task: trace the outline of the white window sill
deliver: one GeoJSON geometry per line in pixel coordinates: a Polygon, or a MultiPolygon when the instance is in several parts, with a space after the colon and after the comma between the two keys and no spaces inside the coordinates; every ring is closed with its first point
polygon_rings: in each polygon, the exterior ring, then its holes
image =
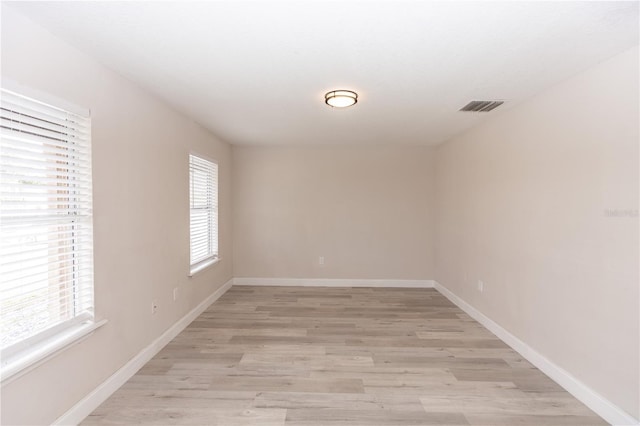
{"type": "Polygon", "coordinates": [[[11,356],[2,359],[2,364],[0,368],[0,381],[3,386],[15,379],[30,371],[49,359],[87,337],[100,327],[107,323],[107,319],[96,322],[87,322],[76,325],[65,330],[11,356]]]}
{"type": "Polygon", "coordinates": [[[190,271],[188,275],[190,277],[192,277],[199,272],[219,262],[222,259],[219,257],[213,257],[213,258],[205,260],[194,265],[192,265],[190,271]]]}

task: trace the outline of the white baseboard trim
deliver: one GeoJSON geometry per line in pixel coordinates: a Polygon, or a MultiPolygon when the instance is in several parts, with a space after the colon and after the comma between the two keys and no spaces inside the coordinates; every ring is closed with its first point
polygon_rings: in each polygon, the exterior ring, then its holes
{"type": "Polygon", "coordinates": [[[150,360],[165,346],[233,285],[233,278],[223,285],[173,325],[106,380],[54,422],[53,425],[76,425],[81,422],[150,360]]]}
{"type": "Polygon", "coordinates": [[[568,372],[552,362],[465,301],[434,280],[434,287],[442,294],[466,313],[485,327],[571,394],[612,425],[639,425],[639,421],[584,384],[568,372]]]}
{"type": "Polygon", "coordinates": [[[281,278],[246,278],[234,278],[234,285],[243,286],[291,286],[314,287],[376,287],[385,288],[433,288],[434,284],[433,280],[393,280],[371,279],[327,279],[281,278]]]}

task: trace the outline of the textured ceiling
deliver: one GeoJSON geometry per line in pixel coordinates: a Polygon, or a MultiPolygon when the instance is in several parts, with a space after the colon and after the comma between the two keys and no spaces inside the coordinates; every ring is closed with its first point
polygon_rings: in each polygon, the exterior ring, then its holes
{"type": "Polygon", "coordinates": [[[227,141],[242,144],[436,144],[593,65],[638,44],[638,2],[358,2],[345,0],[340,2],[242,2],[27,2],[10,4],[73,45],[162,98],[227,141]],[[342,110],[329,108],[323,101],[325,91],[344,88],[358,91],[360,98],[356,106],[342,110]],[[502,99],[508,102],[490,114],[462,113],[457,110],[473,99],[502,99]]]}

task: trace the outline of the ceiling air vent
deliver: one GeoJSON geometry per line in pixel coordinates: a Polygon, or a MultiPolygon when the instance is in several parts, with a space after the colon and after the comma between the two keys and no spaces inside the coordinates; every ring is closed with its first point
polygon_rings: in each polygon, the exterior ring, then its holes
{"type": "Polygon", "coordinates": [[[488,112],[496,108],[504,103],[504,101],[499,101],[496,100],[492,101],[471,101],[458,111],[471,112],[488,112]]]}

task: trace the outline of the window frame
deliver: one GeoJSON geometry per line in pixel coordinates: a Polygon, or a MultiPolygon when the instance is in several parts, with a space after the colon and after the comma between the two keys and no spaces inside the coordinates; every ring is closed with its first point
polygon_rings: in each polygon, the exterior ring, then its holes
{"type": "MultiPolygon", "coordinates": [[[[0,381],[3,386],[35,368],[54,356],[82,340],[107,323],[107,319],[97,319],[94,297],[90,311],[81,310],[74,313],[68,320],[56,324],[51,323],[45,328],[34,334],[16,341],[0,350],[0,381]]],[[[89,153],[88,162],[91,167],[91,113],[88,108],[84,108],[49,94],[17,83],[9,79],[2,79],[1,89],[63,111],[88,118],[89,135],[86,142],[89,153]]],[[[73,279],[73,287],[72,296],[85,287],[87,277],[73,279]],[[79,283],[81,278],[85,284],[79,283]]],[[[90,233],[93,234],[93,212],[90,206],[90,214],[82,218],[90,224],[90,233]]],[[[95,280],[91,271],[89,280],[92,294],[95,294],[95,280]]],[[[73,254],[79,249],[75,241],[71,246],[73,254]]],[[[77,220],[70,220],[72,230],[77,226],[77,220]]],[[[91,258],[93,257],[94,244],[92,240],[90,244],[91,258]]],[[[93,198],[93,190],[90,185],[89,198],[93,198]]]]}
{"type": "Polygon", "coordinates": [[[195,151],[190,151],[188,164],[189,168],[189,179],[188,181],[189,195],[189,271],[188,276],[191,277],[203,270],[221,261],[220,252],[219,223],[219,176],[220,166],[218,161],[208,156],[195,151]],[[208,231],[215,243],[216,251],[208,253],[206,257],[197,259],[193,261],[192,256],[193,236],[191,232],[192,223],[193,203],[193,177],[192,173],[193,167],[192,162],[192,158],[209,163],[213,166],[213,173],[211,177],[212,183],[212,189],[215,196],[210,207],[212,219],[212,228],[208,231]]]}

